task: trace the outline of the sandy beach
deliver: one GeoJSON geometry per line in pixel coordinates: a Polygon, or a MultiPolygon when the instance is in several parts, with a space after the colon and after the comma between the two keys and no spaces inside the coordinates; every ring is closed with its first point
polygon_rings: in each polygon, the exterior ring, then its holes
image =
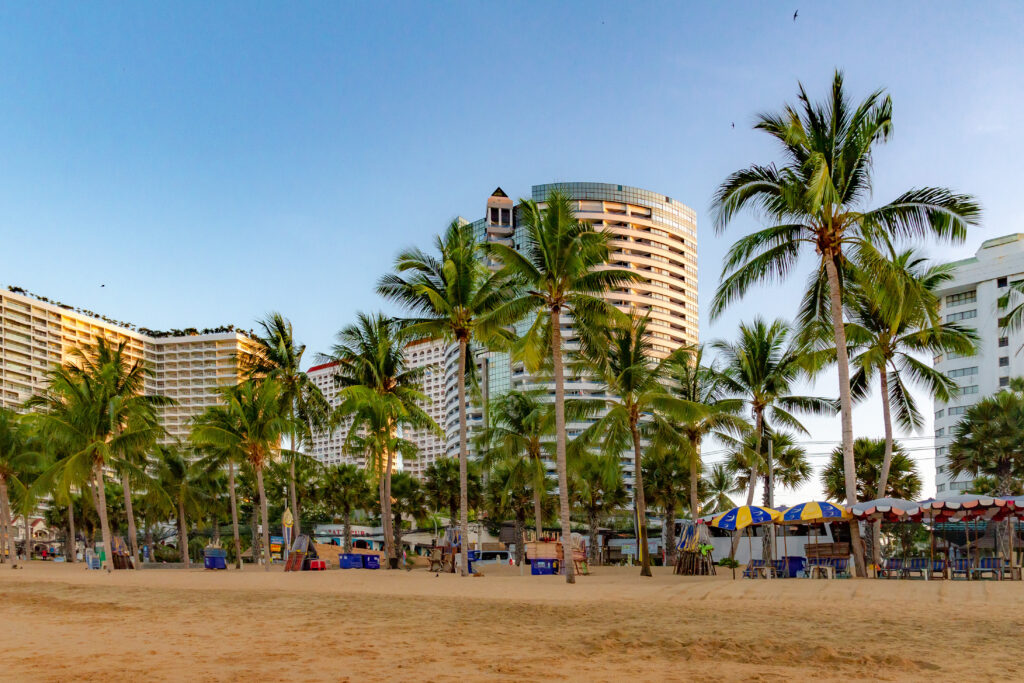
{"type": "Polygon", "coordinates": [[[632,568],[598,568],[571,588],[559,577],[520,577],[517,569],[490,567],[485,577],[464,579],[425,572],[339,571],[294,574],[254,569],[220,572],[161,570],[107,573],[86,571],[84,567],[36,562],[22,570],[0,569],[0,659],[6,680],[283,680],[376,680],[399,677],[427,681],[459,679],[680,680],[696,676],[712,680],[935,680],[940,679],[1007,680],[1024,675],[1019,649],[1024,583],[825,580],[733,581],[728,577],[677,577],[660,568],[653,579],[642,580],[632,568]]]}

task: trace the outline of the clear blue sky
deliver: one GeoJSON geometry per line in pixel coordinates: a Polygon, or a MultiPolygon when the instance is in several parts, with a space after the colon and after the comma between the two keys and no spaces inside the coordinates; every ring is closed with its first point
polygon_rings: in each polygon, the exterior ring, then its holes
{"type": "MultiPolygon", "coordinates": [[[[312,352],[324,350],[356,310],[380,308],[372,286],[401,246],[424,243],[454,216],[480,217],[486,196],[499,184],[513,196],[526,195],[532,184],[570,179],[638,185],[670,195],[698,211],[702,307],[717,284],[722,254],[731,237],[755,225],[744,218],[724,238],[713,235],[707,210],[712,190],[732,169],[776,158],[767,138],[749,128],[755,113],[793,99],[798,79],[816,96],[825,92],[833,67],[842,67],[855,94],[885,86],[895,99],[895,138],[876,156],[876,202],[914,185],[944,185],[978,195],[985,208],[985,222],[962,247],[932,249],[939,258],[960,258],[990,237],[1024,229],[1018,187],[1024,146],[1017,121],[1024,106],[1024,7],[1011,3],[710,3],[686,8],[677,3],[330,3],[296,4],[225,3],[7,4],[0,7],[0,281],[152,328],[249,324],[272,309],[287,314],[312,352]]],[[[714,324],[701,317],[703,339],[726,335],[751,314],[791,317],[802,276],[788,286],[758,292],[714,324]]],[[[880,433],[877,403],[857,409],[857,433],[880,433]]],[[[838,439],[838,420],[811,420],[815,440],[838,439]]],[[[933,462],[921,460],[930,482],[933,462]]]]}

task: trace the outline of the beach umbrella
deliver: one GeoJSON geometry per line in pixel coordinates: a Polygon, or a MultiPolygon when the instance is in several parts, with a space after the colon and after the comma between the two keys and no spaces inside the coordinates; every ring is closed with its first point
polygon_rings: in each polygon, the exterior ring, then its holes
{"type": "Polygon", "coordinates": [[[852,516],[860,520],[872,520],[879,519],[892,522],[913,521],[920,518],[922,512],[918,503],[898,498],[881,498],[854,504],[850,509],[852,516]]]}
{"type": "MultiPolygon", "coordinates": [[[[717,528],[725,530],[736,531],[749,527],[773,522],[781,517],[781,513],[773,508],[750,505],[746,505],[731,509],[714,517],[708,524],[717,528]]],[[[748,551],[752,559],[752,542],[748,534],[748,551]]]]}
{"type": "Polygon", "coordinates": [[[794,524],[798,523],[811,524],[851,519],[852,515],[846,508],[826,501],[811,501],[793,506],[785,510],[777,523],[784,524],[794,524]]]}

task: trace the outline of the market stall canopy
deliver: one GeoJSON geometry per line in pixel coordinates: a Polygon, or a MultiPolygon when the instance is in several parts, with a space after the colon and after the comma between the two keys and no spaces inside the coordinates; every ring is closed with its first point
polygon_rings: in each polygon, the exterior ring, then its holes
{"type": "Polygon", "coordinates": [[[880,498],[853,505],[850,510],[853,516],[859,519],[868,519],[872,520],[879,519],[883,521],[915,521],[921,517],[921,510],[918,503],[898,498],[880,498]]]}
{"type": "Polygon", "coordinates": [[[811,524],[852,519],[852,514],[845,508],[826,501],[811,501],[793,506],[784,511],[777,523],[790,524],[811,524]]]}

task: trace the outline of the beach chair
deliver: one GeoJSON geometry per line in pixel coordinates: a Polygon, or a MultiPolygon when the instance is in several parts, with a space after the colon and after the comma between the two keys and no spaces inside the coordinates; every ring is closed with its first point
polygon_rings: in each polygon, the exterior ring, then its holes
{"type": "Polygon", "coordinates": [[[759,559],[751,559],[743,573],[743,578],[757,578],[760,573],[765,566],[764,561],[759,559]]]}
{"type": "Polygon", "coordinates": [[[928,578],[926,575],[929,569],[928,566],[928,560],[925,558],[910,558],[907,562],[904,569],[905,574],[909,577],[910,574],[914,573],[923,578],[928,578]]]}
{"type": "Polygon", "coordinates": [[[835,577],[835,569],[833,565],[832,558],[824,557],[808,557],[805,566],[805,570],[808,578],[823,578],[830,579],[835,577]]]}
{"type": "Polygon", "coordinates": [[[832,558],[831,561],[836,577],[841,577],[850,578],[849,563],[849,558],[832,558]]]}
{"type": "Polygon", "coordinates": [[[881,566],[876,573],[876,578],[892,578],[893,576],[900,577],[904,571],[904,564],[902,558],[884,558],[881,566]]]}
{"type": "Polygon", "coordinates": [[[947,569],[947,564],[945,559],[933,559],[931,563],[931,573],[928,579],[943,579],[948,578],[947,569]]]}
{"type": "Polygon", "coordinates": [[[982,558],[978,566],[969,568],[971,573],[978,578],[982,578],[987,575],[1000,581],[1002,577],[1003,558],[999,557],[987,557],[982,558]]]}
{"type": "Polygon", "coordinates": [[[781,559],[771,560],[771,565],[772,571],[775,577],[789,577],[787,560],[781,559]]]}
{"type": "Polygon", "coordinates": [[[962,575],[967,578],[969,570],[968,560],[964,558],[955,559],[950,569],[950,575],[954,580],[958,575],[962,575]]]}
{"type": "Polygon", "coordinates": [[[441,572],[444,568],[443,554],[441,548],[433,548],[429,557],[429,571],[441,572]]]}

